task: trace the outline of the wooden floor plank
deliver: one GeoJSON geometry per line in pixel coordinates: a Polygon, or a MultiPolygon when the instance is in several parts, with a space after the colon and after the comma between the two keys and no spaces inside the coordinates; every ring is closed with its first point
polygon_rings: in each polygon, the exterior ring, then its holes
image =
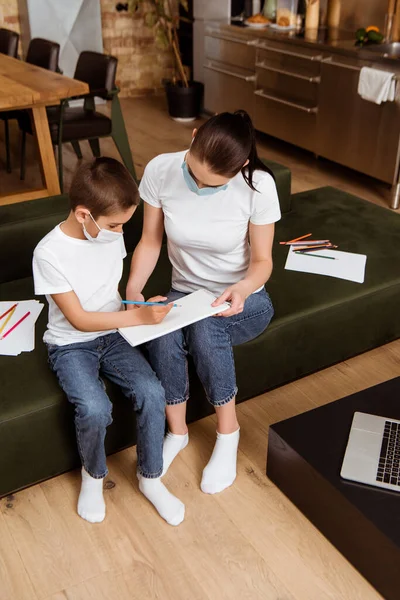
{"type": "MultiPolygon", "coordinates": [[[[3,515],[0,510],[0,596],[1,600],[36,600],[37,596],[25,568],[24,563],[16,547],[9,531],[6,525],[3,515]]],[[[6,504],[12,504],[12,497],[5,500],[6,504]]]]}

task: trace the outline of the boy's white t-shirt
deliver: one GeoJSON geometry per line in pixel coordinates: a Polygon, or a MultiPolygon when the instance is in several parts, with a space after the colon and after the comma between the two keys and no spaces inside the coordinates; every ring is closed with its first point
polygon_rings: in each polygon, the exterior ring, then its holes
{"type": "Polygon", "coordinates": [[[205,287],[218,296],[228,287],[238,282],[245,276],[250,260],[250,249],[248,237],[249,224],[262,225],[275,223],[282,217],[275,183],[271,175],[260,170],[254,172],[253,181],[254,187],[259,191],[253,191],[246,183],[240,172],[229,183],[226,189],[211,195],[200,196],[190,190],[183,177],[182,166],[187,151],[175,153],[163,154],[156,157],[147,165],[139,189],[142,199],[150,205],[163,210],[165,230],[168,238],[168,254],[173,267],[172,285],[175,290],[189,293],[205,287]]]}
{"type": "Polygon", "coordinates": [[[118,291],[118,285],[122,275],[123,263],[126,253],[123,238],[109,243],[99,243],[73,238],[64,234],[58,225],[42,239],[35,249],[33,260],[33,268],[35,295],[45,295],[49,304],[49,315],[48,326],[43,338],[46,343],[62,346],[73,343],[91,341],[102,335],[110,333],[116,330],[92,332],[81,332],[72,326],[52,299],[50,295],[74,291],[84,310],[90,312],[115,312],[122,309],[121,297],[118,291]]]}

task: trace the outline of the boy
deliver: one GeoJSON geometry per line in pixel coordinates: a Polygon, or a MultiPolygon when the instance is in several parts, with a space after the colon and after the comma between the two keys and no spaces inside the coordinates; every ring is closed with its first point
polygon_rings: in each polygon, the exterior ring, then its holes
{"type": "Polygon", "coordinates": [[[102,157],[81,166],[74,177],[70,191],[71,210],[68,218],[43,238],[34,251],[33,268],[36,295],[46,295],[49,305],[49,320],[44,340],[48,348],[49,362],[70,402],[74,405],[77,443],[82,463],[82,483],[78,503],[78,515],[90,522],[101,522],[105,516],[105,504],[103,496],[103,480],[107,473],[104,443],[107,427],[112,421],[111,413],[112,405],[106,394],[100,374],[119,385],[124,393],[132,402],[137,415],[137,448],[139,488],[166,521],[172,525],[178,525],[184,519],[184,505],[165,488],[160,478],[163,469],[162,452],[165,423],[165,396],[162,387],[140,349],[131,347],[116,330],[120,327],[158,323],[166,316],[172,306],[146,306],[127,311],[123,311],[118,287],[126,254],[122,230],[123,226],[132,216],[140,200],[136,183],[123,165],[114,159],[102,157]]]}

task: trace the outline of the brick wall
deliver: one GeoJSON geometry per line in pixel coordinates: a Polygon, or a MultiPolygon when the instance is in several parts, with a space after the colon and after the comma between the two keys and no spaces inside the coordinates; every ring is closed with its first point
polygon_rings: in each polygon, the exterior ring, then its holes
{"type": "Polygon", "coordinates": [[[0,0],[0,26],[15,31],[20,32],[19,14],[18,7],[18,0],[0,0]]]}
{"type": "Polygon", "coordinates": [[[115,11],[116,0],[101,0],[103,39],[105,51],[117,57],[119,61],[117,77],[119,86],[121,90],[121,95],[130,96],[152,93],[161,87],[162,79],[171,75],[171,68],[172,62],[170,53],[160,50],[155,44],[152,30],[145,26],[142,19],[134,15],[115,11]]]}
{"type": "MultiPolygon", "coordinates": [[[[142,19],[124,12],[119,13],[115,10],[116,0],[101,0],[103,43],[105,52],[112,54],[118,58],[117,84],[121,90],[121,96],[133,96],[153,93],[162,88],[162,79],[171,75],[172,60],[170,53],[160,50],[155,44],[152,32],[144,23],[142,19]]],[[[18,7],[18,0],[0,0],[0,26],[20,32],[20,27],[18,7]]]]}

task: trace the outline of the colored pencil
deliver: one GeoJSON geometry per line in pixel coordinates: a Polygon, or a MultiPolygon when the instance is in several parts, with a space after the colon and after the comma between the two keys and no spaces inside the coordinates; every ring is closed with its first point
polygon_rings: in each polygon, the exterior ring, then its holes
{"type": "Polygon", "coordinates": [[[6,338],[12,331],[16,329],[20,323],[21,323],[31,314],[29,310],[22,318],[7,331],[4,335],[0,337],[0,340],[2,340],[6,338]]]}
{"type": "MultiPolygon", "coordinates": [[[[156,306],[166,306],[170,303],[166,302],[153,302],[133,301],[127,301],[122,300],[121,302],[124,304],[131,305],[135,305],[156,306]]],[[[177,304],[173,304],[173,307],[179,307],[182,305],[177,304]]]]}
{"type": "Polygon", "coordinates": [[[331,244],[328,245],[324,245],[312,247],[298,247],[294,250],[296,251],[300,251],[304,253],[310,253],[323,249],[334,249],[338,247],[331,244]]]}
{"type": "Polygon", "coordinates": [[[302,240],[311,236],[313,234],[311,233],[304,235],[296,238],[287,242],[289,244],[302,240]]]}
{"type": "Polygon", "coordinates": [[[16,306],[18,305],[14,305],[9,311],[7,311],[8,315],[4,322],[0,327],[0,335],[6,327],[8,323],[12,317],[16,309],[16,306]]]}
{"type": "MultiPolygon", "coordinates": [[[[337,259],[334,257],[326,256],[310,253],[306,255],[310,257],[326,258],[324,259],[335,260],[337,259]]],[[[297,251],[294,252],[294,253],[302,255],[306,254],[305,253],[297,251]]]]}
{"type": "Polygon", "coordinates": [[[6,312],[1,315],[0,316],[0,321],[3,318],[10,312],[17,307],[17,303],[14,304],[14,305],[9,308],[6,312]]]}
{"type": "Polygon", "coordinates": [[[290,245],[297,247],[298,246],[311,246],[325,244],[329,244],[330,242],[330,240],[310,240],[306,241],[292,242],[290,245]]]}
{"type": "Polygon", "coordinates": [[[312,234],[313,233],[308,233],[310,234],[307,234],[286,242],[280,242],[281,245],[289,245],[293,243],[304,239],[311,236],[312,234]]]}

